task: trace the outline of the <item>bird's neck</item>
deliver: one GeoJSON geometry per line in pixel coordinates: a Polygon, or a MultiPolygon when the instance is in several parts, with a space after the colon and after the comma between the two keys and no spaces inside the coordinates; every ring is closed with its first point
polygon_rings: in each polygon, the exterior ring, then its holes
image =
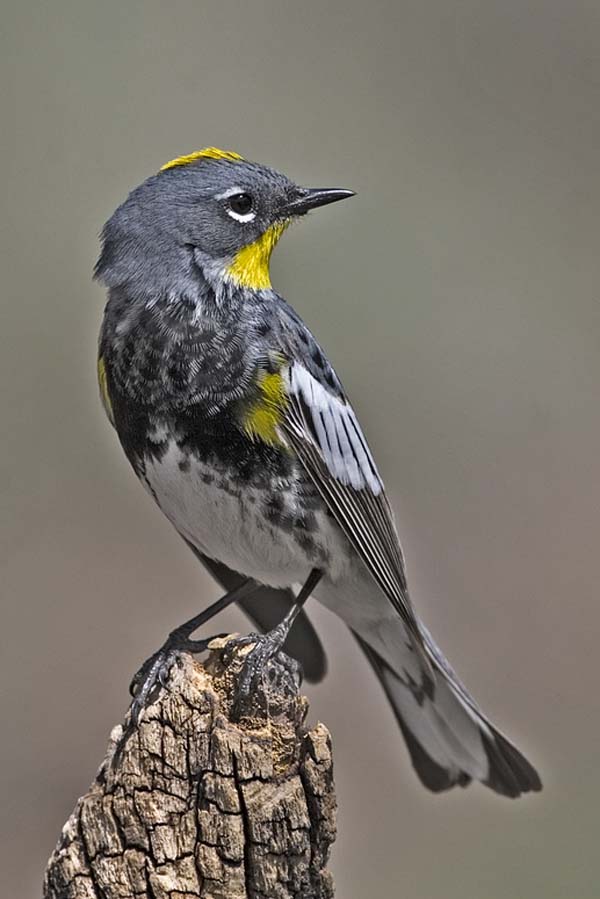
{"type": "Polygon", "coordinates": [[[186,307],[194,306],[197,317],[235,314],[250,296],[254,298],[273,296],[269,268],[271,253],[288,223],[278,223],[265,231],[256,241],[241,248],[233,255],[220,258],[205,253],[200,248],[163,241],[158,254],[155,247],[144,242],[143,237],[135,232],[129,232],[124,236],[114,229],[105,236],[102,253],[96,267],[96,277],[110,289],[124,290],[137,304],[154,306],[158,297],[178,305],[183,298],[186,307]]]}
{"type": "Polygon", "coordinates": [[[106,242],[96,269],[96,275],[109,289],[110,294],[127,297],[127,304],[123,313],[128,322],[137,326],[137,319],[144,309],[152,310],[154,314],[172,315],[184,322],[200,324],[202,320],[230,314],[235,305],[236,295],[233,284],[219,276],[219,265],[201,254],[196,249],[177,246],[162,246],[160,254],[153,253],[143,243],[129,240],[124,247],[106,242]]]}

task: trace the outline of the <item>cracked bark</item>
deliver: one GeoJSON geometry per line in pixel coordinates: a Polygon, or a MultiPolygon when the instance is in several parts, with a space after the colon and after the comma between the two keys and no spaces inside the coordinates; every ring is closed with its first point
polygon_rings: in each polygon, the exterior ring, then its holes
{"type": "Polygon", "coordinates": [[[90,789],[78,802],[47,865],[43,899],[328,899],[334,895],[333,883],[326,866],[335,833],[335,799],[329,731],[320,723],[308,731],[303,723],[309,706],[299,693],[293,665],[282,655],[269,666],[264,692],[258,691],[236,717],[232,714],[233,695],[246,648],[222,654],[227,640],[213,641],[208,659],[201,665],[188,655],[181,655],[155,701],[144,712],[136,731],[118,726],[112,732],[107,754],[90,789]]]}

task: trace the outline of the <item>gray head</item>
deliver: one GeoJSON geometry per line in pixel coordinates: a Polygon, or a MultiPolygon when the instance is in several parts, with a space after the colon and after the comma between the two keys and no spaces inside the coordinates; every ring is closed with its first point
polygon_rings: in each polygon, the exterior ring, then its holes
{"type": "Polygon", "coordinates": [[[134,190],[108,221],[103,232],[103,249],[96,268],[96,276],[110,287],[124,286],[141,293],[176,289],[178,283],[187,280],[193,267],[200,267],[208,280],[225,279],[255,289],[270,287],[268,266],[272,250],[290,221],[312,209],[353,195],[352,191],[340,189],[312,189],[300,187],[284,175],[264,166],[249,162],[232,152],[208,148],[172,161],[134,190]]]}

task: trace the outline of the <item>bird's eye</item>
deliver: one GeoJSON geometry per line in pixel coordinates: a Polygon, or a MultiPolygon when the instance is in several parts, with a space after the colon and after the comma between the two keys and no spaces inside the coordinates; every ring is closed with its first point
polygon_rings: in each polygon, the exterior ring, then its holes
{"type": "Polygon", "coordinates": [[[253,197],[248,193],[242,192],[233,195],[228,198],[228,205],[230,210],[240,216],[245,216],[253,211],[254,202],[253,197]]]}

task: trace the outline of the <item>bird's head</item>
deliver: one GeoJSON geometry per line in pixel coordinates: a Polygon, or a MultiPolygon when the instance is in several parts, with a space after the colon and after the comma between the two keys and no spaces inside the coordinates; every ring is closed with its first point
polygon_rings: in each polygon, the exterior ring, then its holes
{"type": "Polygon", "coordinates": [[[103,250],[96,269],[97,277],[110,286],[117,286],[139,279],[167,284],[169,267],[182,264],[182,259],[191,257],[209,279],[222,279],[256,290],[270,288],[269,261],[273,249],[289,222],[315,208],[352,196],[354,191],[336,188],[307,188],[299,186],[284,175],[268,167],[247,161],[234,152],[208,148],[173,160],[134,190],[106,224],[103,234],[103,250]]]}

